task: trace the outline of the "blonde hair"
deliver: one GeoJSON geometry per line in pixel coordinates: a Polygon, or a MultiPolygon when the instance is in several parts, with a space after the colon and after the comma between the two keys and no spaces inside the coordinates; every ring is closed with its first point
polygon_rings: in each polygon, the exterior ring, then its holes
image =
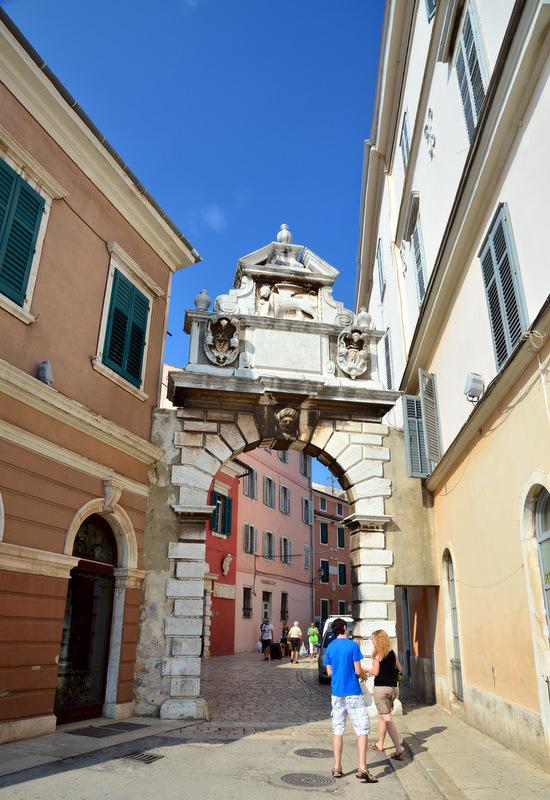
{"type": "Polygon", "coordinates": [[[372,636],[374,637],[375,643],[375,648],[373,652],[373,658],[376,658],[380,661],[384,659],[388,655],[392,648],[391,647],[389,636],[384,630],[379,629],[373,632],[372,636]]]}

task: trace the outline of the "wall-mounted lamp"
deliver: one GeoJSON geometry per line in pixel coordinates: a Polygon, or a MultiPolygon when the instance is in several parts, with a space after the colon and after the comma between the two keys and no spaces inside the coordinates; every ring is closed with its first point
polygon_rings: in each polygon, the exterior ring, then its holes
{"type": "Polygon", "coordinates": [[[469,402],[476,403],[479,399],[484,389],[484,385],[482,376],[476,373],[469,372],[464,392],[469,402]]]}

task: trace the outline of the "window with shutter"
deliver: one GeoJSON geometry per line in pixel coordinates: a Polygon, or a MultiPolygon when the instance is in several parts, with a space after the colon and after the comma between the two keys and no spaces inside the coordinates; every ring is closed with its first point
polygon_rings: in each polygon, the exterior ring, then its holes
{"type": "Polygon", "coordinates": [[[232,522],[232,499],[214,490],[213,489],[211,504],[215,507],[210,519],[210,526],[212,531],[224,535],[230,535],[232,522]]]}
{"type": "Polygon", "coordinates": [[[23,306],[45,202],[43,198],[18,175],[10,166],[0,159],[0,292],[19,306],[23,306]]]}
{"type": "Polygon", "coordinates": [[[488,73],[483,55],[480,36],[474,9],[472,3],[469,3],[460,39],[455,66],[463,112],[469,141],[471,141],[478,120],[485,96],[488,77],[488,73]]]}
{"type": "Polygon", "coordinates": [[[280,483],[280,512],[288,516],[291,512],[290,507],[290,489],[284,485],[280,483]]]}
{"type": "Polygon", "coordinates": [[[320,559],[320,567],[322,570],[322,574],[320,580],[321,583],[328,583],[329,579],[329,565],[328,560],[324,559],[320,559]]]}
{"type": "Polygon", "coordinates": [[[264,558],[271,560],[275,558],[275,537],[273,533],[267,530],[263,530],[263,547],[262,554],[264,558]]]}
{"type": "Polygon", "coordinates": [[[525,310],[522,285],[513,235],[507,205],[503,204],[497,213],[487,237],[479,254],[488,307],[492,335],[497,367],[500,371],[513,350],[520,341],[527,326],[527,317],[525,310]]]}
{"type": "Polygon", "coordinates": [[[416,282],[419,305],[422,304],[425,294],[427,281],[423,241],[422,236],[420,222],[420,218],[418,218],[413,232],[411,238],[411,243],[414,255],[416,282]]]}
{"type": "Polygon", "coordinates": [[[435,376],[419,368],[419,376],[420,396],[404,395],[403,399],[404,407],[404,426],[408,473],[410,477],[428,477],[432,470],[434,464],[440,460],[442,451],[435,376]]]}
{"type": "Polygon", "coordinates": [[[303,566],[304,570],[309,570],[310,568],[310,546],[304,543],[303,548],[303,566]]]}
{"type": "Polygon", "coordinates": [[[269,507],[274,508],[275,506],[275,484],[274,480],[267,476],[264,476],[264,504],[269,507]]]}
{"type": "Polygon", "coordinates": [[[421,402],[419,396],[403,395],[403,401],[404,407],[403,411],[406,453],[407,457],[407,467],[409,477],[418,477],[423,478],[429,476],[430,470],[426,452],[421,402]]]}
{"type": "Polygon", "coordinates": [[[113,281],[103,359],[105,365],[139,388],[141,383],[142,366],[149,309],[149,301],[119,270],[115,270],[113,281]]]}

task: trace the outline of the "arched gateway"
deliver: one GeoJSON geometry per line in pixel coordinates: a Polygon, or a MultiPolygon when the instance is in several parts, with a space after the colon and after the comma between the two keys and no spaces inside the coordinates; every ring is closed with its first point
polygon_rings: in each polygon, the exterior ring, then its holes
{"type": "Polygon", "coordinates": [[[200,694],[200,639],[202,623],[206,524],[214,508],[207,503],[208,490],[217,471],[237,454],[260,447],[303,450],[327,466],[346,490],[351,512],[346,522],[351,531],[352,599],[356,634],[369,654],[371,631],[382,626],[395,636],[394,587],[386,583],[386,572],[392,561],[392,553],[385,549],[385,499],[391,495],[390,480],[384,476],[384,465],[391,457],[384,441],[389,429],[380,422],[396,401],[398,393],[384,390],[378,375],[377,344],[384,333],[370,329],[370,317],[363,308],[357,315],[332,298],[332,286],[339,272],[309,250],[294,244],[285,224],[274,242],[240,260],[233,290],[216,298],[211,312],[205,291],[196,299],[197,310],[187,312],[184,329],[191,335],[189,361],[183,371],[169,373],[168,396],[176,408],[155,412],[154,439],[166,452],[153,483],[149,508],[144,559],[147,571],[137,664],[136,701],[137,713],[153,713],[160,707],[161,718],[200,718],[208,713],[200,694]]]}

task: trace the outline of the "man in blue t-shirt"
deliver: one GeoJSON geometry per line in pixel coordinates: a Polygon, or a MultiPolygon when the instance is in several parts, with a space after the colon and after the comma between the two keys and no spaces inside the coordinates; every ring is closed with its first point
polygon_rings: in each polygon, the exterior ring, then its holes
{"type": "Polygon", "coordinates": [[[371,783],[379,782],[367,769],[366,763],[370,723],[358,678],[366,680],[367,674],[360,664],[363,656],[357,643],[348,638],[348,628],[344,619],[338,618],[332,624],[332,630],[336,638],[328,645],[324,659],[328,675],[331,679],[332,689],[331,696],[332,708],[333,746],[335,765],[332,773],[335,778],[343,777],[341,759],[347,712],[351,720],[358,739],[359,767],[356,777],[371,783]]]}

